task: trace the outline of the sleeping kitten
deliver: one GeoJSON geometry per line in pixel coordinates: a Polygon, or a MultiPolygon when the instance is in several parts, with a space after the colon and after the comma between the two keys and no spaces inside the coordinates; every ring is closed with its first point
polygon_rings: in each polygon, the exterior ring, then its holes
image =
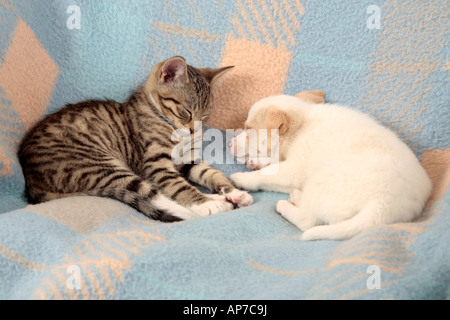
{"type": "Polygon", "coordinates": [[[230,176],[231,181],[237,186],[247,190],[266,190],[284,192],[291,192],[290,200],[281,200],[277,203],[276,211],[303,231],[302,240],[329,239],[347,239],[370,227],[385,224],[411,222],[420,215],[431,192],[432,186],[430,179],[411,150],[392,132],[361,112],[342,106],[330,104],[314,104],[295,97],[282,95],[264,98],[251,107],[245,126],[245,131],[240,135],[232,139],[229,145],[233,154],[246,154],[249,167],[256,166],[263,169],[251,172],[237,173],[230,176]],[[272,154],[271,149],[278,148],[280,161],[264,162],[256,156],[249,158],[246,135],[251,128],[258,136],[258,154],[272,154]],[[270,143],[260,133],[260,129],[272,129],[277,131],[279,136],[270,143]],[[275,146],[273,141],[279,141],[275,146]]]}
{"type": "Polygon", "coordinates": [[[222,172],[213,169],[203,162],[199,163],[192,158],[190,162],[175,165],[171,159],[172,150],[177,143],[171,139],[173,131],[184,127],[188,134],[194,132],[194,121],[207,121],[211,111],[211,87],[217,78],[230,68],[212,69],[200,69],[187,65],[183,57],[174,57],[157,65],[144,85],[125,103],[110,101],[87,101],[67,106],[45,118],[29,131],[21,145],[18,154],[25,178],[28,198],[32,204],[59,198],[77,195],[99,196],[108,197],[124,202],[151,218],[167,222],[175,221],[213,214],[233,209],[233,204],[237,206],[248,205],[254,200],[248,193],[235,189],[222,172]],[[185,178],[208,188],[212,191],[223,195],[206,195],[187,182],[185,178]]]}

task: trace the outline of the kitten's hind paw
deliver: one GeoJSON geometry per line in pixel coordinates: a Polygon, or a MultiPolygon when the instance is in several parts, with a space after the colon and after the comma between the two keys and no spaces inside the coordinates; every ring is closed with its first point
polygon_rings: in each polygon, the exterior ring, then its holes
{"type": "Polygon", "coordinates": [[[225,202],[227,201],[227,197],[226,199],[225,195],[219,194],[204,194],[204,196],[213,200],[219,201],[223,201],[225,202]]]}
{"type": "Polygon", "coordinates": [[[214,214],[216,214],[222,212],[230,211],[234,209],[233,204],[229,202],[220,200],[210,200],[199,205],[195,205],[190,207],[190,209],[196,213],[201,216],[208,216],[214,214]]]}
{"type": "Polygon", "coordinates": [[[169,217],[173,216],[182,220],[189,220],[198,216],[195,213],[188,209],[180,205],[174,201],[160,194],[159,197],[152,202],[156,209],[160,210],[167,213],[169,217]]]}

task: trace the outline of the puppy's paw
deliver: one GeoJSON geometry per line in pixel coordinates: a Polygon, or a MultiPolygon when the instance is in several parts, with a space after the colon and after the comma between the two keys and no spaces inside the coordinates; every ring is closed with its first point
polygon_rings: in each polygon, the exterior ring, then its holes
{"type": "Polygon", "coordinates": [[[266,167],[271,164],[271,158],[269,157],[260,157],[256,158],[249,158],[246,162],[247,169],[248,168],[252,170],[261,170],[261,169],[266,167]]]}
{"type": "Polygon", "coordinates": [[[290,196],[289,201],[293,204],[298,207],[300,206],[301,195],[301,191],[297,189],[295,189],[290,192],[290,196]]]}
{"type": "Polygon", "coordinates": [[[234,208],[233,204],[226,201],[218,200],[210,200],[199,205],[195,205],[190,207],[190,209],[196,213],[201,216],[208,216],[210,215],[233,210],[234,208]]]}
{"type": "Polygon", "coordinates": [[[239,190],[239,189],[234,188],[231,192],[225,193],[224,194],[227,200],[234,204],[235,206],[240,207],[244,207],[249,205],[253,203],[253,199],[251,195],[248,192],[239,190]]]}
{"type": "Polygon", "coordinates": [[[258,186],[257,181],[255,181],[254,175],[250,172],[241,172],[233,174],[230,177],[230,181],[237,187],[246,190],[257,190],[258,186]]]}
{"type": "Polygon", "coordinates": [[[287,214],[291,208],[292,205],[293,204],[286,200],[279,200],[276,205],[276,212],[283,216],[287,215],[287,214]]]}

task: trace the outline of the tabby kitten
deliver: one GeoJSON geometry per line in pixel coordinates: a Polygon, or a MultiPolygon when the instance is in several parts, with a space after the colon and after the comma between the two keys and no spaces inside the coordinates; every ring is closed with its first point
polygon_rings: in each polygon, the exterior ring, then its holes
{"type": "Polygon", "coordinates": [[[124,104],[113,101],[88,101],[68,105],[57,112],[46,117],[28,132],[20,147],[18,155],[24,174],[28,199],[32,204],[69,196],[82,195],[109,197],[124,202],[153,219],[170,222],[231,210],[234,206],[247,206],[254,200],[247,192],[236,190],[223,173],[202,162],[192,161],[178,165],[172,161],[171,152],[178,142],[171,139],[174,130],[184,128],[194,131],[194,121],[207,121],[211,111],[211,87],[217,78],[230,68],[212,69],[200,69],[187,65],[183,57],[174,57],[158,64],[154,69],[145,84],[124,104]],[[208,188],[218,195],[206,195],[190,184],[185,178],[208,188]]]}

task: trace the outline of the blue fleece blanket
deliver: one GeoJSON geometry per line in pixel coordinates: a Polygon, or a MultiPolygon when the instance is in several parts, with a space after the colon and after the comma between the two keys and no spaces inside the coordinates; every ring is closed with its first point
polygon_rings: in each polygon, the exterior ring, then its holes
{"type": "MultiPolygon", "coordinates": [[[[450,7],[448,1],[396,0],[376,1],[242,0],[238,1],[206,0],[176,1],[62,0],[58,1],[0,0],[0,299],[450,299],[450,192],[450,120],[448,18],[450,7]],[[248,207],[196,220],[167,224],[149,220],[136,211],[114,200],[92,197],[67,198],[37,205],[28,205],[23,198],[24,180],[16,155],[17,147],[26,131],[41,118],[66,104],[94,98],[123,101],[144,82],[153,64],[179,54],[191,64],[200,67],[237,66],[224,79],[215,93],[215,109],[209,125],[221,129],[241,127],[251,104],[266,95],[319,89],[325,92],[327,101],[347,105],[370,114],[395,131],[414,151],[433,180],[434,190],[420,221],[375,227],[347,241],[300,241],[299,230],[275,212],[276,201],[288,198],[287,193],[253,192],[254,204],[248,207]]],[[[246,169],[242,164],[213,164],[228,175],[246,169]]]]}

